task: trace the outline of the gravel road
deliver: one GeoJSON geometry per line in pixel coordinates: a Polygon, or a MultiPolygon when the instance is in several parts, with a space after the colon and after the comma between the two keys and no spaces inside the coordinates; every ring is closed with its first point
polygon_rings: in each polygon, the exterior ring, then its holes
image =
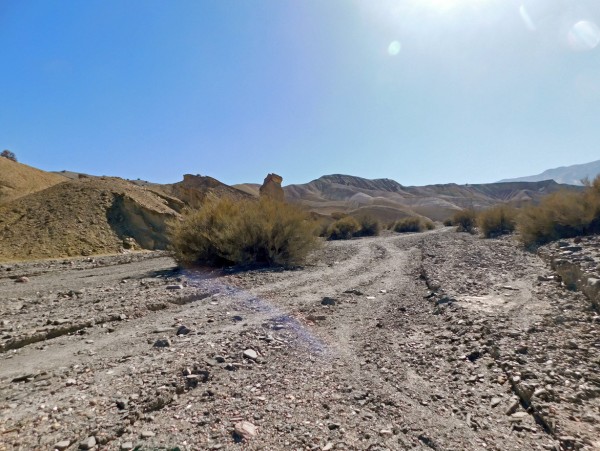
{"type": "Polygon", "coordinates": [[[599,321],[583,295],[565,290],[539,257],[520,251],[513,240],[485,240],[444,229],[423,234],[385,236],[326,243],[303,269],[246,271],[180,270],[166,254],[154,253],[2,265],[0,269],[0,450],[66,449],[265,450],[399,450],[403,449],[484,450],[600,449],[599,405],[600,385],[596,384],[599,321]]]}

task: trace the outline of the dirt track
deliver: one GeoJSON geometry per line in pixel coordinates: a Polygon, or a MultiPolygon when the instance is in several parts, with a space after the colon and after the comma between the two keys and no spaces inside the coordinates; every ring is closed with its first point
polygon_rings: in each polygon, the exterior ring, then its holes
{"type": "Polygon", "coordinates": [[[0,449],[51,449],[62,440],[71,442],[67,449],[78,449],[81,441],[93,437],[98,449],[127,449],[129,444],[146,449],[410,449],[471,450],[600,449],[598,387],[595,383],[599,325],[584,296],[564,290],[552,278],[542,279],[551,273],[537,257],[522,252],[509,240],[486,240],[445,230],[425,234],[381,237],[329,243],[313,257],[314,265],[296,271],[253,271],[242,273],[177,272],[172,260],[159,254],[81,259],[65,265],[61,262],[15,265],[0,270],[1,315],[0,394],[0,449]],[[244,420],[257,430],[233,432],[244,420]],[[169,347],[153,347],[162,338],[169,338],[169,347]],[[14,277],[28,275],[29,283],[16,283],[14,277]],[[188,334],[175,335],[182,324],[190,330],[188,334]]]}

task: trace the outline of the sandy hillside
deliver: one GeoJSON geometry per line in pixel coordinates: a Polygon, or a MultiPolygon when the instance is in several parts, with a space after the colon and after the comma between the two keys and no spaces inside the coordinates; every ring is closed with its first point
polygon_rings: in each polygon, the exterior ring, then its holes
{"type": "Polygon", "coordinates": [[[164,249],[167,245],[165,235],[166,221],[177,216],[183,205],[181,201],[132,184],[119,178],[93,178],[68,181],[8,203],[0,208],[0,260],[58,257],[120,252],[123,248],[125,238],[134,238],[138,247],[149,249],[164,249]]]}
{"type": "Polygon", "coordinates": [[[13,200],[45,189],[68,180],[67,178],[61,175],[44,171],[4,158],[0,158],[0,205],[7,203],[13,200]]]}

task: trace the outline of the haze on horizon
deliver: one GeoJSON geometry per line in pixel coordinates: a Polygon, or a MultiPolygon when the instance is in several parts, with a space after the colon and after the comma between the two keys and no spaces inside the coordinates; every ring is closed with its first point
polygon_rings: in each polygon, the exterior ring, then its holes
{"type": "Polygon", "coordinates": [[[5,66],[0,74],[0,148],[14,151],[21,162],[47,170],[67,170],[149,180],[164,183],[180,180],[183,173],[210,175],[226,183],[261,182],[268,171],[282,174],[285,184],[305,183],[324,174],[343,173],[369,178],[391,178],[407,186],[440,183],[481,183],[540,173],[549,168],[598,160],[600,136],[600,2],[596,0],[301,0],[253,0],[170,1],[150,0],[26,1],[10,0],[0,3],[0,57],[5,66]]]}

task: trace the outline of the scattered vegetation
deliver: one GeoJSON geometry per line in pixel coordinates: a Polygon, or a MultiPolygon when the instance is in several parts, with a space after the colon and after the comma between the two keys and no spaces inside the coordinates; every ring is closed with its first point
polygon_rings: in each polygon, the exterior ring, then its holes
{"type": "Polygon", "coordinates": [[[520,238],[526,246],[540,245],[553,240],[600,232],[600,175],[592,182],[588,182],[586,187],[582,192],[562,191],[544,197],[539,205],[524,208],[517,221],[517,228],[520,233],[520,238]]]}
{"type": "Polygon", "coordinates": [[[473,233],[476,225],[476,212],[472,209],[463,209],[455,213],[452,218],[452,224],[457,226],[457,231],[464,232],[473,233]]]}
{"type": "Polygon", "coordinates": [[[360,231],[361,227],[360,223],[354,218],[350,216],[346,216],[339,219],[334,222],[328,227],[326,235],[328,239],[334,240],[343,239],[349,239],[351,238],[360,231]]]}
{"type": "Polygon", "coordinates": [[[452,218],[448,218],[443,221],[443,225],[447,227],[449,226],[453,226],[454,225],[452,221],[452,218]]]}
{"type": "Polygon", "coordinates": [[[6,158],[15,162],[17,162],[17,159],[15,153],[9,150],[4,150],[0,153],[0,157],[2,157],[6,158]]]}
{"type": "Polygon", "coordinates": [[[353,237],[376,236],[380,234],[381,228],[381,223],[375,218],[369,215],[362,215],[357,218],[341,213],[334,213],[330,216],[337,220],[329,224],[325,232],[321,235],[331,240],[348,239],[353,237]]]}
{"type": "Polygon", "coordinates": [[[369,215],[361,215],[358,219],[360,226],[360,230],[354,236],[378,236],[381,231],[381,225],[380,221],[373,217],[369,215]]]}
{"type": "Polygon", "coordinates": [[[208,201],[198,210],[189,210],[184,212],[182,221],[173,221],[170,225],[171,246],[174,257],[180,264],[206,264],[218,266],[233,265],[247,265],[294,266],[304,262],[309,252],[317,246],[315,223],[304,210],[296,206],[268,199],[235,201],[226,198],[216,201],[208,201]]]}
{"type": "Polygon", "coordinates": [[[426,218],[411,216],[399,220],[393,225],[392,230],[399,233],[414,232],[421,232],[427,230],[433,230],[435,227],[434,223],[430,220],[426,218]]]}
{"type": "Polygon", "coordinates": [[[516,225],[517,212],[515,208],[508,205],[500,204],[487,209],[479,213],[476,219],[477,225],[485,238],[490,238],[514,232],[516,225]]]}

